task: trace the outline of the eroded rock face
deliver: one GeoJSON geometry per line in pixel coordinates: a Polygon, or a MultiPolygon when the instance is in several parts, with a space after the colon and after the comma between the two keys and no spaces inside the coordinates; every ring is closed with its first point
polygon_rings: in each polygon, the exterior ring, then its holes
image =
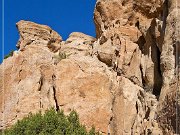
{"type": "Polygon", "coordinates": [[[156,90],[158,94],[161,88],[162,82],[162,78],[160,70],[160,66],[159,62],[162,43],[161,39],[162,21],[159,16],[161,16],[162,9],[163,3],[162,1],[121,1],[116,0],[112,1],[104,0],[99,0],[96,5],[95,13],[94,17],[97,31],[97,36],[99,39],[97,45],[97,51],[99,59],[109,65],[115,66],[116,70],[121,74],[123,74],[130,79],[134,81],[137,85],[146,87],[156,90]]]}
{"type": "Polygon", "coordinates": [[[63,109],[67,115],[72,110],[76,110],[79,115],[81,123],[86,125],[89,130],[93,124],[102,134],[123,135],[156,134],[160,135],[177,133],[175,121],[176,112],[176,100],[175,96],[177,83],[175,71],[178,64],[175,60],[177,55],[177,47],[173,46],[178,43],[178,35],[174,34],[179,26],[175,13],[179,9],[175,10],[174,0],[170,2],[159,0],[98,0],[95,7],[94,18],[96,27],[97,39],[79,32],[73,32],[66,41],[62,41],[62,37],[49,27],[31,22],[27,21],[21,21],[16,24],[20,35],[18,44],[19,50],[14,52],[12,57],[7,58],[0,66],[0,106],[0,123],[1,129],[9,127],[19,119],[21,119],[30,112],[34,113],[40,110],[43,111],[54,106],[56,110],[63,109]]]}
{"type": "Polygon", "coordinates": [[[148,28],[150,25],[152,19],[158,17],[160,12],[162,11],[163,0],[158,0],[156,1],[152,0],[146,1],[148,0],[127,0],[129,1],[123,0],[114,0],[110,1],[106,0],[98,0],[96,4],[95,13],[94,17],[96,26],[97,36],[98,37],[100,37],[104,31],[108,30],[114,27],[125,26],[129,26],[138,25],[144,29],[148,29],[148,28]]]}
{"type": "Polygon", "coordinates": [[[178,53],[179,53],[179,34],[178,36],[179,30],[179,19],[177,15],[177,14],[180,10],[180,7],[177,8],[175,7],[180,5],[179,2],[177,6],[174,1],[168,3],[169,7],[169,13],[167,17],[166,24],[165,36],[162,50],[161,57],[161,66],[163,73],[163,79],[164,79],[163,83],[163,87],[161,95],[161,100],[164,100],[165,96],[171,91],[170,87],[171,88],[170,84],[176,81],[175,77],[175,71],[178,64],[176,61],[177,57],[179,57],[178,53]]]}
{"type": "Polygon", "coordinates": [[[173,0],[171,1],[167,1],[166,3],[166,7],[164,8],[168,8],[168,13],[166,16],[166,24],[165,35],[162,49],[161,58],[161,67],[163,75],[163,85],[161,91],[160,97],[158,115],[159,113],[159,122],[164,130],[164,134],[169,134],[167,133],[172,132],[173,134],[177,133],[176,134],[180,133],[180,124],[179,120],[180,116],[179,113],[180,103],[178,98],[180,94],[180,90],[178,85],[179,83],[178,77],[179,73],[179,56],[180,52],[179,47],[179,38],[180,40],[179,33],[178,35],[180,29],[179,18],[179,14],[177,14],[180,10],[179,6],[180,4],[173,0]]]}
{"type": "Polygon", "coordinates": [[[84,56],[90,55],[92,54],[92,50],[93,44],[96,40],[96,39],[92,37],[79,32],[74,32],[70,34],[68,39],[66,41],[61,43],[61,52],[67,53],[70,54],[77,54],[86,55],[84,56]]]}
{"type": "Polygon", "coordinates": [[[162,134],[155,119],[156,115],[156,111],[157,101],[154,95],[147,93],[140,87],[132,83],[129,79],[120,76],[119,81],[119,88],[118,92],[115,97],[113,109],[114,118],[113,121],[113,127],[112,125],[113,130],[113,134],[119,135],[122,134],[127,134],[127,135],[131,134],[135,135],[142,134],[147,134],[150,132],[154,134],[162,134]]]}
{"type": "Polygon", "coordinates": [[[49,49],[45,47],[32,45],[27,47],[24,51],[20,51],[17,56],[14,56],[7,59],[0,68],[3,69],[1,73],[5,78],[0,78],[0,82],[4,82],[4,86],[1,90],[1,94],[3,92],[1,99],[3,98],[3,104],[4,102],[3,108],[1,104],[1,110],[3,117],[3,122],[0,123],[2,127],[4,125],[9,126],[15,123],[19,119],[23,118],[25,116],[30,112],[36,113],[40,110],[45,110],[55,105],[53,91],[52,74],[53,76],[52,56],[53,56],[49,49]]]}
{"type": "Polygon", "coordinates": [[[108,70],[107,66],[96,59],[89,56],[70,56],[70,59],[65,59],[59,62],[56,68],[56,74],[55,72],[56,79],[55,83],[56,87],[56,93],[58,106],[66,112],[64,113],[68,113],[73,110],[73,109],[77,111],[83,124],[87,125],[88,128],[91,128],[92,125],[95,125],[97,129],[106,134],[107,134],[110,119],[113,117],[112,111],[112,107],[113,97],[112,92],[116,84],[110,79],[114,79],[112,73],[108,70]]]}
{"type": "Polygon", "coordinates": [[[44,25],[40,25],[32,22],[21,20],[23,21],[19,21],[16,25],[18,29],[20,37],[20,38],[18,42],[17,47],[21,49],[20,50],[24,49],[24,47],[31,44],[34,44],[39,45],[37,44],[44,45],[51,45],[52,50],[56,51],[55,50],[59,47],[56,47],[62,40],[61,36],[56,32],[50,28],[51,27],[44,25]]]}

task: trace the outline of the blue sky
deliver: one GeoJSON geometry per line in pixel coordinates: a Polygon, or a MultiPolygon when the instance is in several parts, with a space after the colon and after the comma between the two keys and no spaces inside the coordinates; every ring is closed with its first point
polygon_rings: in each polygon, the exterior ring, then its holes
{"type": "MultiPolygon", "coordinates": [[[[60,34],[63,38],[63,40],[67,39],[68,35],[72,32],[82,32],[84,33],[95,37],[95,28],[93,20],[93,16],[94,8],[96,1],[97,0],[4,0],[4,8],[5,8],[4,12],[5,20],[4,18],[5,27],[4,25],[5,32],[4,36],[5,44],[4,51],[5,55],[9,53],[12,50],[16,50],[16,44],[18,40],[19,36],[15,25],[19,20],[27,20],[42,24],[48,25],[49,26],[60,34]]],[[[1,44],[1,48],[0,48],[2,51],[2,37],[0,40],[1,44]]],[[[1,13],[0,17],[2,18],[2,6],[1,9],[1,13]]],[[[2,20],[0,23],[2,30],[2,20]]],[[[0,63],[2,60],[2,55],[0,58],[0,63]]],[[[0,34],[1,38],[2,36],[2,32],[0,34]]]]}

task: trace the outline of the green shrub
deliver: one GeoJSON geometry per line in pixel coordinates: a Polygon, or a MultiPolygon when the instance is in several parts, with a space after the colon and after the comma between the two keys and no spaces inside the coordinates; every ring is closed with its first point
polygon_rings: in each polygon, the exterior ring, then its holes
{"type": "Polygon", "coordinates": [[[4,56],[4,59],[8,59],[6,58],[13,56],[13,52],[15,51],[11,51],[8,55],[4,56]]]}
{"type": "Polygon", "coordinates": [[[60,62],[63,58],[64,59],[68,58],[71,54],[67,54],[64,52],[59,52],[59,54],[54,56],[54,58],[58,59],[60,62]]]}
{"type": "Polygon", "coordinates": [[[5,135],[99,135],[99,133],[95,132],[95,128],[94,127],[88,132],[84,126],[80,124],[78,114],[74,111],[73,111],[67,116],[64,115],[63,111],[60,111],[56,112],[53,108],[47,111],[46,111],[44,115],[40,112],[36,114],[29,114],[29,116],[24,118],[18,122],[10,128],[5,130],[5,135]]]}

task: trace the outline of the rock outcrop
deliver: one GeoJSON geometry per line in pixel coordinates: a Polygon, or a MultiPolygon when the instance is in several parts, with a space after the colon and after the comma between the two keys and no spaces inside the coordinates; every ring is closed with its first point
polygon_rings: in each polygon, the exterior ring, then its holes
{"type": "Polygon", "coordinates": [[[142,81],[145,81],[144,85],[153,89],[158,89],[157,91],[161,89],[162,79],[160,71],[160,63],[159,65],[160,54],[159,45],[157,41],[160,37],[161,27],[161,20],[158,19],[156,14],[160,15],[163,3],[162,1],[153,2],[153,1],[146,2],[138,1],[139,2],[133,1],[109,1],[103,0],[105,1],[98,1],[96,5],[95,14],[95,19],[97,30],[100,29],[103,31],[96,31],[99,38],[99,53],[100,60],[107,59],[111,60],[111,64],[117,63],[116,68],[125,74],[129,78],[133,80],[134,82],[140,86],[143,86],[142,81]],[[105,57],[104,54],[105,52],[108,52],[105,57]]]}
{"type": "Polygon", "coordinates": [[[32,44],[41,45],[48,45],[53,51],[57,51],[59,47],[59,43],[62,41],[62,37],[56,32],[49,27],[45,25],[39,25],[35,23],[27,21],[22,21],[24,20],[20,21],[16,24],[16,25],[18,29],[20,37],[20,38],[16,46],[22,50],[26,47],[25,46],[32,44]]]}
{"type": "Polygon", "coordinates": [[[0,67],[0,100],[0,130],[11,126],[18,120],[23,118],[31,112],[36,114],[39,110],[44,111],[49,108],[54,107],[56,110],[63,109],[66,114],[73,110],[77,111],[79,115],[81,123],[86,125],[89,130],[94,125],[102,134],[123,135],[138,135],[142,134],[149,135],[178,134],[180,122],[178,120],[179,115],[177,113],[180,101],[176,99],[179,93],[178,85],[178,65],[179,51],[178,18],[175,13],[180,9],[176,8],[174,0],[170,2],[166,0],[97,0],[94,13],[94,17],[97,36],[96,38],[77,32],[72,33],[66,41],[62,40],[61,36],[49,27],[31,22],[27,21],[21,21],[17,23],[20,38],[17,44],[19,50],[14,52],[13,56],[4,60],[0,67]]]}

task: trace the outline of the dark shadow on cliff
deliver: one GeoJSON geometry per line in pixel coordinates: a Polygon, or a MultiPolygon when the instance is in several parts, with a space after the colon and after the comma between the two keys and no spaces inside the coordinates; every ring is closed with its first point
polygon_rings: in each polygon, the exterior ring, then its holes
{"type": "MultiPolygon", "coordinates": [[[[155,27],[157,27],[157,23],[156,23],[155,19],[153,19],[149,28],[146,33],[146,35],[140,37],[137,43],[138,44],[141,51],[144,56],[148,56],[152,61],[154,65],[153,70],[154,70],[152,74],[153,74],[154,78],[153,77],[154,82],[153,86],[150,86],[148,83],[148,81],[145,74],[145,76],[142,75],[142,79],[143,85],[146,91],[146,89],[148,89],[152,90],[151,92],[156,96],[158,97],[160,95],[162,84],[162,78],[160,66],[160,54],[161,56],[160,47],[161,46],[160,44],[155,36],[155,27]]],[[[148,70],[147,68],[146,70],[148,70]]],[[[142,68],[141,69],[142,71],[142,68]]]]}

